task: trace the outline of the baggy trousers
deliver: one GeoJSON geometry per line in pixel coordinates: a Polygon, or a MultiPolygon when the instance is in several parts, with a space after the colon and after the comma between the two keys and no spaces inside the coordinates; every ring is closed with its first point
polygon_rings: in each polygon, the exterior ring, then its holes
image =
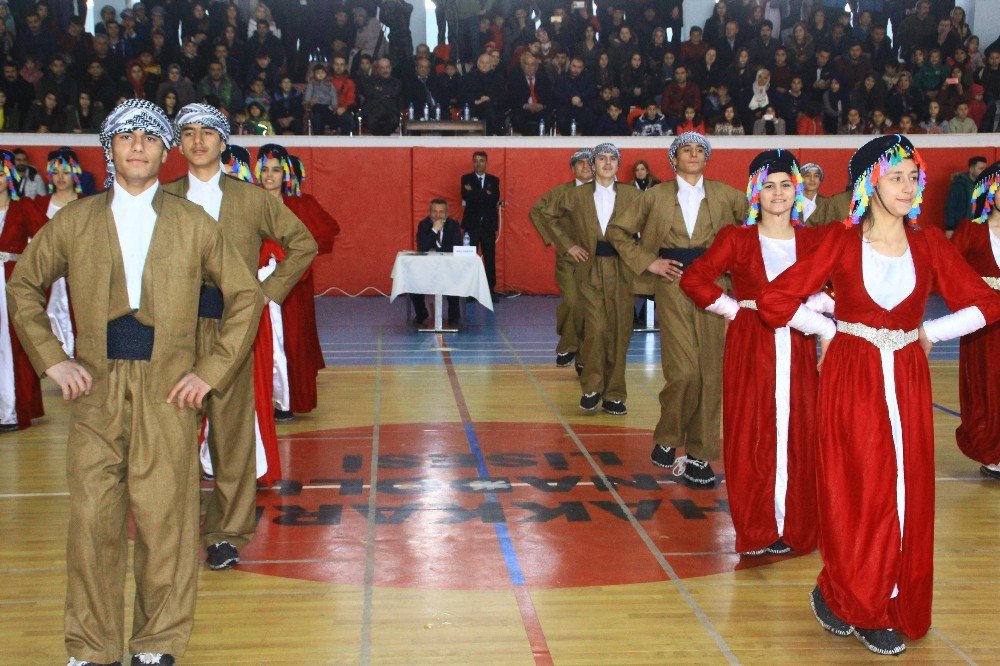
{"type": "MultiPolygon", "coordinates": [[[[255,409],[253,387],[253,354],[246,354],[226,391],[210,393],[205,409],[209,421],[208,444],[215,480],[214,489],[208,496],[202,540],[206,547],[226,540],[240,550],[251,540],[255,529],[257,481],[256,466],[255,409]]],[[[218,336],[221,319],[199,318],[197,333],[197,346],[199,355],[209,355],[218,336]]]]}
{"type": "Polygon", "coordinates": [[[584,368],[580,378],[582,393],[600,392],[606,401],[625,401],[627,397],[625,375],[628,346],[631,340],[633,319],[631,277],[624,265],[618,257],[595,256],[590,260],[591,264],[588,271],[583,271],[577,282],[581,307],[583,311],[585,333],[581,349],[580,358],[584,368]]]}
{"type": "Polygon", "coordinates": [[[556,259],[555,277],[561,297],[561,301],[556,310],[556,329],[559,339],[556,349],[557,354],[580,351],[581,342],[584,334],[584,320],[582,308],[580,302],[579,291],[574,273],[576,261],[567,255],[561,255],[556,259]]]}
{"type": "Polygon", "coordinates": [[[79,660],[106,663],[121,660],[124,629],[124,593],[128,552],[126,512],[130,508],[136,527],[133,568],[136,585],[132,634],[127,647],[131,653],[153,652],[183,655],[193,626],[199,562],[198,553],[199,494],[197,451],[198,418],[194,409],[183,410],[147,394],[145,379],[152,370],[148,361],[109,360],[107,399],[90,403],[85,395],[73,404],[67,455],[67,475],[70,498],[70,513],[67,553],[67,591],[65,611],[65,643],[69,655],[79,660]]]}

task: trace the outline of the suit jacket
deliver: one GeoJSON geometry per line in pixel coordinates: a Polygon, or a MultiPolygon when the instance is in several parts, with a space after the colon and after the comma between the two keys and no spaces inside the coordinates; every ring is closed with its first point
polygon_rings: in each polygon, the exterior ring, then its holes
{"type": "MultiPolygon", "coordinates": [[[[254,273],[248,271],[237,251],[224,240],[216,223],[199,206],[159,189],[151,202],[157,218],[142,279],[141,303],[135,318],[155,328],[155,341],[146,380],[149,392],[156,401],[165,401],[176,382],[191,370],[216,390],[223,390],[251,346],[264,303],[254,273]],[[224,309],[220,334],[210,356],[197,357],[195,336],[198,319],[198,304],[202,282],[210,279],[223,291],[224,309]]],[[[132,313],[127,294],[123,260],[111,207],[113,190],[67,204],[37,233],[17,264],[8,287],[11,318],[30,361],[39,374],[67,358],[52,330],[46,311],[46,289],[58,278],[66,274],[77,330],[76,347],[77,359],[94,378],[91,394],[76,399],[82,403],[97,405],[104,403],[108,392],[107,325],[110,320],[132,313]]]]}
{"type": "MultiPolygon", "coordinates": [[[[231,177],[219,178],[219,185],[223,193],[218,223],[226,240],[243,259],[249,271],[256,276],[261,246],[264,239],[272,239],[285,250],[286,255],[271,275],[260,286],[265,296],[279,305],[309,267],[317,252],[317,244],[306,227],[283,203],[260,188],[231,177]]],[[[163,186],[166,192],[185,198],[189,187],[189,174],[163,186]]]]}
{"type": "Polygon", "coordinates": [[[623,215],[613,219],[609,224],[607,235],[627,265],[638,275],[643,275],[650,264],[659,257],[659,248],[708,248],[721,228],[745,220],[747,203],[745,196],[726,184],[704,179],[705,197],[700,206],[693,234],[688,235],[678,197],[678,186],[676,180],[661,183],[645,191],[623,215]],[[640,233],[640,242],[635,244],[632,236],[640,233]]]}
{"type": "Polygon", "coordinates": [[[437,248],[436,243],[437,234],[433,230],[433,220],[428,216],[421,220],[418,224],[416,235],[417,250],[423,252],[434,250],[444,252],[451,252],[455,246],[463,244],[462,234],[458,222],[450,217],[446,218],[443,228],[443,240],[441,248],[437,248]]]}
{"type": "MultiPolygon", "coordinates": [[[[530,89],[524,73],[516,67],[510,78],[508,90],[509,94],[509,101],[512,111],[523,111],[522,106],[527,103],[530,95],[530,89]]],[[[552,85],[547,75],[540,68],[535,77],[535,94],[537,102],[549,109],[554,105],[555,97],[552,85]]]]}
{"type": "Polygon", "coordinates": [[[462,222],[462,228],[471,233],[476,233],[488,230],[496,231],[498,226],[498,213],[497,206],[500,200],[500,182],[498,177],[491,174],[485,174],[485,186],[481,185],[478,177],[474,172],[461,176],[461,192],[465,207],[462,222]]]}

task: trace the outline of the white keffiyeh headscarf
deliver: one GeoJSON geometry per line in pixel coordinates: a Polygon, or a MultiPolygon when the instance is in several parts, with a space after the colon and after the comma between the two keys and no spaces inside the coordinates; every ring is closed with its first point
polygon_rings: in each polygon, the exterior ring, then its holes
{"type": "Polygon", "coordinates": [[[110,188],[115,178],[115,169],[111,153],[112,140],[115,135],[126,132],[141,131],[158,136],[168,151],[176,144],[176,135],[173,126],[163,110],[157,105],[144,99],[129,99],[114,108],[102,122],[99,138],[107,163],[107,177],[104,184],[105,189],[110,188]]]}

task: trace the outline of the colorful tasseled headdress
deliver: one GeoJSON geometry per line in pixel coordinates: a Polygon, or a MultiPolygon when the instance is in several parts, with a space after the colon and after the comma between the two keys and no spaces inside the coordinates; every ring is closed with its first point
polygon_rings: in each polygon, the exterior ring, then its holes
{"type": "Polygon", "coordinates": [[[48,177],[48,193],[52,195],[55,191],[54,177],[57,169],[64,166],[69,168],[73,179],[75,192],[78,194],[82,193],[81,177],[82,169],[79,163],[77,155],[73,150],[67,147],[62,147],[49,153],[48,156],[47,173],[48,177]]]}
{"type": "Polygon", "coordinates": [[[916,163],[919,172],[918,189],[911,209],[907,216],[912,227],[916,228],[926,181],[926,167],[920,155],[908,138],[902,135],[896,134],[876,137],[861,147],[849,161],[849,174],[853,189],[849,215],[844,225],[857,225],[868,209],[878,181],[882,174],[906,159],[911,159],[916,163]]]}
{"type": "Polygon", "coordinates": [[[17,185],[20,181],[20,176],[15,167],[13,153],[4,149],[0,149],[0,157],[2,157],[2,163],[3,173],[6,179],[8,193],[12,201],[18,201],[20,197],[17,192],[17,185]]]}
{"type": "Polygon", "coordinates": [[[251,169],[251,157],[249,152],[244,147],[234,144],[229,144],[221,156],[221,160],[227,172],[238,179],[252,184],[256,182],[251,169]]]}
{"type": "Polygon", "coordinates": [[[300,158],[294,155],[289,155],[293,170],[293,174],[295,178],[294,193],[295,196],[301,196],[301,185],[306,179],[306,170],[304,165],[300,158]]]}
{"type": "Polygon", "coordinates": [[[257,154],[257,159],[254,171],[255,178],[260,181],[261,170],[269,158],[279,160],[282,167],[283,174],[282,181],[282,194],[289,196],[295,195],[296,184],[291,159],[286,149],[280,145],[271,143],[261,146],[257,154]]]}
{"type": "Polygon", "coordinates": [[[749,169],[749,178],[746,193],[749,210],[744,226],[754,225],[758,222],[760,215],[760,193],[770,173],[788,173],[795,188],[795,198],[791,212],[791,225],[796,226],[802,226],[802,211],[804,199],[804,185],[797,161],[790,151],[778,149],[761,152],[751,163],[749,169]]]}
{"type": "Polygon", "coordinates": [[[1000,160],[989,167],[983,170],[975,182],[971,198],[972,206],[972,214],[971,221],[977,223],[985,223],[996,206],[996,195],[1000,189],[1000,160]]]}

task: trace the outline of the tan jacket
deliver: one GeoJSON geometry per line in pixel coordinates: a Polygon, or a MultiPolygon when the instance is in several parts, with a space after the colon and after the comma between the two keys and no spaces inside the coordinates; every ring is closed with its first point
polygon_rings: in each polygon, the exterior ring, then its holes
{"type": "Polygon", "coordinates": [[[557,206],[562,197],[576,188],[576,179],[570,182],[557,185],[544,194],[532,208],[529,212],[529,218],[538,232],[546,246],[551,246],[555,241],[549,225],[549,220],[541,211],[557,206]]]}
{"type": "MultiPolygon", "coordinates": [[[[647,190],[620,216],[613,218],[608,227],[607,235],[629,268],[639,276],[643,276],[648,266],[659,257],[659,248],[708,248],[720,229],[728,225],[740,222],[746,218],[746,197],[726,184],[704,179],[705,197],[700,206],[693,234],[689,237],[677,196],[678,188],[676,180],[661,183],[647,190]],[[640,241],[635,243],[632,236],[640,234],[640,241]]],[[[644,277],[652,277],[647,272],[644,277]]]]}
{"type": "MultiPolygon", "coordinates": [[[[251,274],[233,248],[224,241],[217,224],[199,206],[165,192],[161,186],[151,201],[157,218],[143,275],[141,302],[135,317],[155,330],[148,389],[155,399],[165,401],[174,384],[191,371],[218,391],[226,387],[239,363],[252,347],[264,301],[257,284],[255,273],[251,274]],[[210,356],[196,358],[196,327],[201,283],[207,279],[221,287],[225,305],[220,336],[210,356]]],[[[106,396],[109,364],[107,357],[107,322],[130,313],[122,255],[111,208],[113,189],[105,193],[71,202],[40,230],[18,262],[8,285],[11,319],[34,368],[39,374],[67,358],[52,330],[46,311],[46,290],[58,277],[66,275],[75,316],[77,359],[94,378],[91,394],[77,399],[86,404],[102,404],[106,396]]]]}
{"type": "MultiPolygon", "coordinates": [[[[257,186],[229,177],[219,178],[219,186],[223,193],[218,222],[228,243],[235,248],[253,274],[257,273],[261,246],[265,238],[275,241],[285,250],[286,255],[273,272],[260,286],[265,296],[279,305],[309,267],[318,250],[316,242],[306,227],[279,199],[268,194],[257,186]]],[[[185,198],[189,187],[187,174],[163,186],[166,191],[185,198]]]]}

